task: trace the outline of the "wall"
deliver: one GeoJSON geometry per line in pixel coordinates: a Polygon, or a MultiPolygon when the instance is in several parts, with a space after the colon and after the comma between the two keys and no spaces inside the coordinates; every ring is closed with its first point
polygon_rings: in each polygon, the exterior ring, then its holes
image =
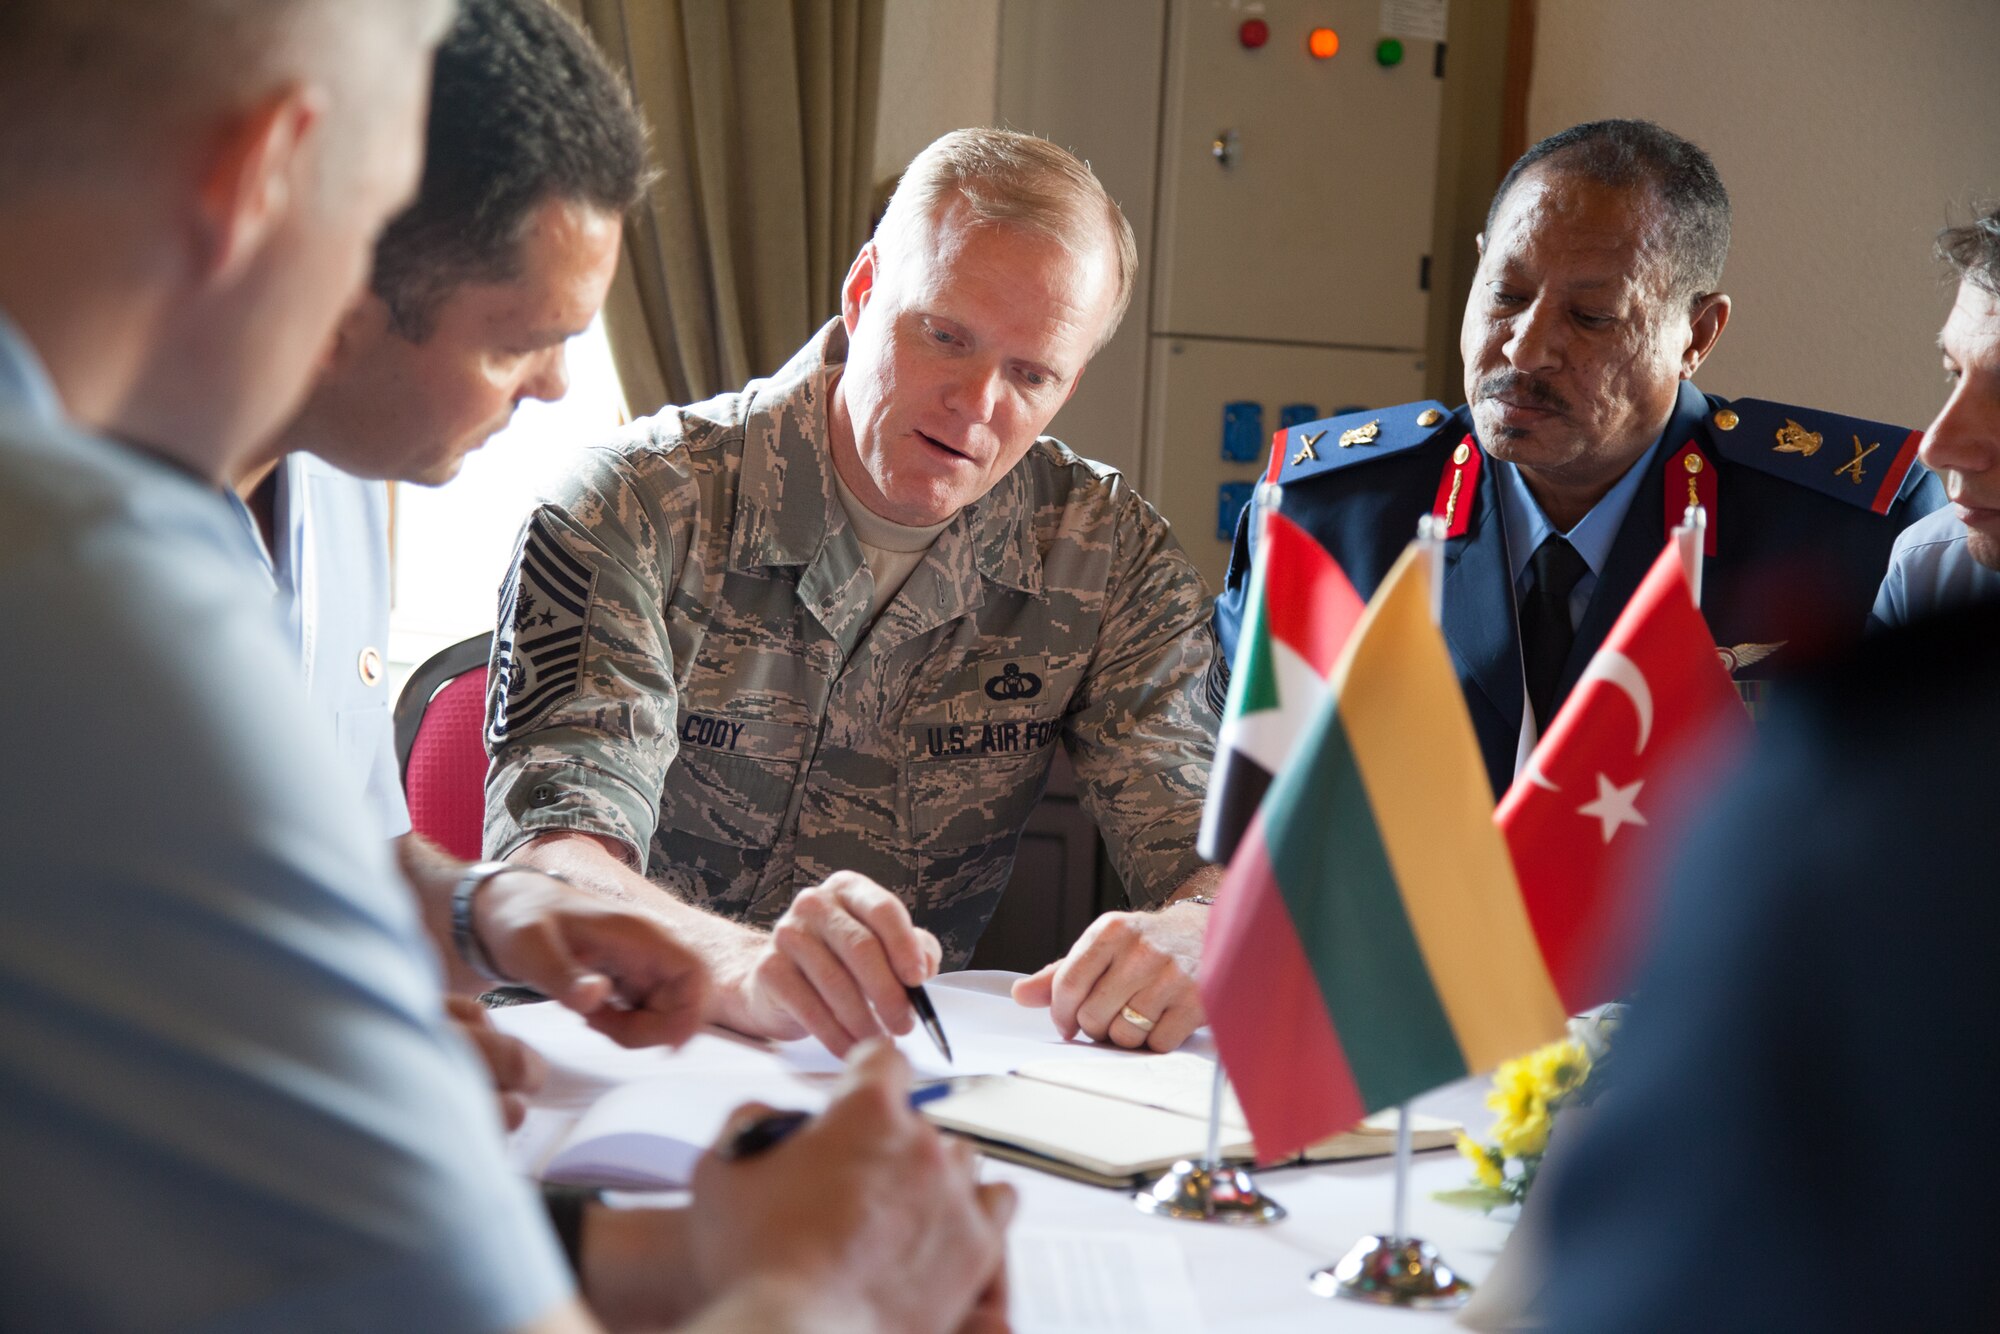
{"type": "Polygon", "coordinates": [[[1114,339],[1093,358],[1087,372],[1047,430],[1083,455],[1121,469],[1135,485],[1144,485],[1141,468],[1146,392],[1147,335],[1151,322],[1154,211],[1160,112],[1160,83],[1166,23],[1166,0],[1002,0],[997,107],[1000,122],[1020,131],[1043,135],[1087,159],[1133,227],[1140,263],[1131,304],[1114,339]],[[1078,64],[1088,64],[1089,78],[1077,77],[1078,64]]]}
{"type": "Polygon", "coordinates": [[[883,82],[876,137],[876,179],[893,179],[924,146],[949,129],[992,124],[995,118],[1001,0],[887,0],[882,65],[883,82]]]}
{"type": "Polygon", "coordinates": [[[1736,301],[1731,323],[1700,382],[1709,392],[1799,402],[1921,427],[1941,403],[1943,385],[1933,341],[1951,298],[1930,255],[1931,236],[1948,221],[1963,221],[1968,201],[2000,194],[2000,96],[1994,92],[1993,58],[2000,49],[2000,7],[1991,0],[1758,0],[1539,0],[1528,127],[1531,140],[1580,121],[1609,116],[1650,117],[1699,143],[1713,155],[1733,198],[1735,233],[1724,285],[1736,301]]]}

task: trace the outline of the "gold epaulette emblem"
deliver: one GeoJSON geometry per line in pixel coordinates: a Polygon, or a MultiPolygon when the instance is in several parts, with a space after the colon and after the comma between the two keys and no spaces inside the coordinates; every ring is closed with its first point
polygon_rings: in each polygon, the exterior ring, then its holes
{"type": "Polygon", "coordinates": [[[1823,437],[1818,433],[1808,431],[1798,423],[1788,418],[1784,426],[1777,431],[1774,452],[1789,452],[1811,457],[1822,447],[1823,437]]]}
{"type": "Polygon", "coordinates": [[[1864,447],[1856,434],[1853,438],[1855,454],[1851,460],[1836,470],[1835,476],[1848,475],[1853,483],[1860,485],[1864,479],[1863,461],[1879,447],[1879,442],[1872,443],[1864,447]]]}
{"type": "Polygon", "coordinates": [[[1359,427],[1342,432],[1338,442],[1342,448],[1373,443],[1379,437],[1379,419],[1370,421],[1359,427]]]}
{"type": "Polygon", "coordinates": [[[1314,434],[1302,436],[1299,449],[1291,461],[1293,467],[1306,462],[1319,460],[1314,446],[1327,432],[1323,430],[1314,434]]]}

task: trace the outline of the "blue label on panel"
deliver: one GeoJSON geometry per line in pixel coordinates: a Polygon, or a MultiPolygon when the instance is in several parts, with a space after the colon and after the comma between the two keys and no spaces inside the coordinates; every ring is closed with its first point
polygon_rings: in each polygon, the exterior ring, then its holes
{"type": "Polygon", "coordinates": [[[1257,482],[1225,482],[1218,487],[1218,513],[1217,538],[1228,543],[1233,540],[1241,513],[1251,501],[1257,482]]]}
{"type": "Polygon", "coordinates": [[[1296,403],[1283,406],[1280,411],[1280,430],[1288,430],[1295,426],[1320,419],[1316,405],[1309,403],[1296,403]]]}
{"type": "Polygon", "coordinates": [[[1262,459],[1265,446],[1261,404],[1253,401],[1237,401],[1224,404],[1221,452],[1225,460],[1239,462],[1254,462],[1262,459]]]}

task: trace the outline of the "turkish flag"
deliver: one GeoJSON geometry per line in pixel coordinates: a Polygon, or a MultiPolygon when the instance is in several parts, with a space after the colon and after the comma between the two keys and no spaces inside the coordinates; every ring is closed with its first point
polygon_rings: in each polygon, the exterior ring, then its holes
{"type": "Polygon", "coordinates": [[[1574,1013],[1614,997],[1628,956],[1628,931],[1644,916],[1643,905],[1624,902],[1625,889],[1648,884],[1671,849],[1680,804],[1671,794],[1695,793],[1726,768],[1750,733],[1750,723],[1690,590],[1677,547],[1670,539],[1494,813],[1512,854],[1524,903],[1544,958],[1564,1004],[1574,1013]]]}

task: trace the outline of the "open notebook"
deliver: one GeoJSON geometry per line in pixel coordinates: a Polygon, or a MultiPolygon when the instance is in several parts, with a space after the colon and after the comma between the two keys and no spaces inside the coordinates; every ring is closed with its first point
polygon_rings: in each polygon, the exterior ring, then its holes
{"type": "Polygon", "coordinates": [[[545,1181],[635,1190],[676,1189],[690,1185],[696,1160],[719,1136],[733,1109],[747,1102],[761,1102],[782,1109],[820,1110],[827,1100],[828,1080],[773,1070],[764,1074],[707,1072],[697,1079],[659,1077],[622,1084],[601,1096],[558,1143],[540,1172],[545,1181]]]}
{"type": "MultiPolygon", "coordinates": [[[[1152,1179],[1180,1159],[1198,1159],[1205,1153],[1214,1068],[1212,1060],[1183,1052],[1028,1064],[1005,1076],[983,1076],[959,1081],[951,1095],[925,1107],[922,1113],[942,1128],[974,1138],[992,1155],[1095,1184],[1124,1187],[1152,1179]]],[[[1295,1162],[1314,1162],[1375,1156],[1393,1152],[1397,1113],[1389,1110],[1306,1150],[1295,1162]]],[[[1232,1093],[1225,1098],[1219,1148],[1224,1159],[1249,1163],[1255,1156],[1247,1123],[1232,1093]]],[[[1454,1122],[1414,1114],[1411,1130],[1415,1150],[1449,1147],[1460,1127],[1454,1122]]]]}

